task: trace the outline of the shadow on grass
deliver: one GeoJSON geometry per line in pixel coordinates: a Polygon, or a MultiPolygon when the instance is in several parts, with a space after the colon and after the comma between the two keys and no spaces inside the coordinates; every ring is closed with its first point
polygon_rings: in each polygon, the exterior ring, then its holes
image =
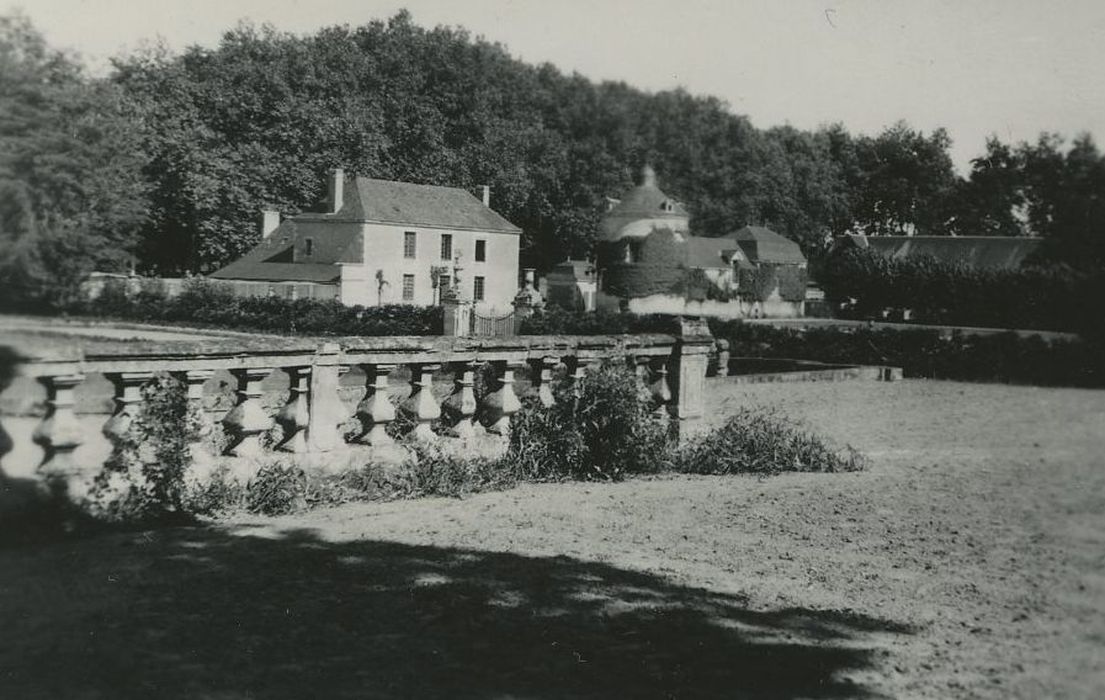
{"type": "Polygon", "coordinates": [[[871,665],[871,633],[909,633],[897,623],[850,614],[792,608],[764,612],[749,610],[742,598],[674,585],[656,576],[563,557],[546,558],[370,541],[330,542],[302,529],[262,537],[244,528],[184,527],[138,534],[123,534],[0,551],[0,630],[0,697],[334,698],[471,697],[475,698],[648,697],[865,697],[870,693],[843,677],[871,665]]]}

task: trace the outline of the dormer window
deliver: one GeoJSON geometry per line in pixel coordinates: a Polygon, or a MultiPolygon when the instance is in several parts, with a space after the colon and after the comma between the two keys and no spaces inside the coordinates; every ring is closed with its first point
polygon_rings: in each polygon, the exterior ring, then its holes
{"type": "Polygon", "coordinates": [[[675,208],[673,203],[669,200],[666,200],[661,204],[661,208],[664,212],[673,213],[675,208]]]}

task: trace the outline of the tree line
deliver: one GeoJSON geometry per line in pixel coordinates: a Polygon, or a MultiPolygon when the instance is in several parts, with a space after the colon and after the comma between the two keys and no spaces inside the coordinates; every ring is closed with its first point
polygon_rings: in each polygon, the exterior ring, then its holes
{"type": "Polygon", "coordinates": [[[1044,133],[1036,143],[1007,144],[992,138],[966,178],[956,175],[949,153],[950,139],[941,128],[926,134],[900,121],[874,136],[851,133],[839,123],[808,131],[786,126],[760,130],[719,100],[677,90],[654,93],[521,62],[500,45],[473,38],[461,28],[421,28],[405,13],[357,27],[335,26],[302,37],[244,23],[227,31],[216,48],[191,47],[176,55],[156,46],[116,58],[108,75],[91,78],[78,59],[51,47],[23,15],[0,16],[0,282],[9,297],[60,298],[89,270],[136,270],[161,275],[211,272],[256,243],[258,212],[269,207],[290,214],[314,209],[325,195],[325,173],[335,166],[366,176],[468,188],[491,185],[494,208],[523,229],[523,262],[541,267],[590,254],[606,199],[627,190],[646,161],[659,170],[664,189],[687,205],[697,235],[721,235],[747,224],[767,225],[799,242],[809,255],[842,232],[1044,236],[1046,254],[1075,266],[1105,265],[1105,160],[1088,134],[1067,145],[1059,136],[1044,133]]]}

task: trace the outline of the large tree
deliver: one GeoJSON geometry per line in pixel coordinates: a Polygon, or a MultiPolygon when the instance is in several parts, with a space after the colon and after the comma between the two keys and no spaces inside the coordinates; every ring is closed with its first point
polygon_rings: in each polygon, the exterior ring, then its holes
{"type": "Polygon", "coordinates": [[[130,262],[146,211],[145,184],[141,174],[143,159],[139,137],[142,126],[130,116],[132,111],[124,95],[112,85],[87,79],[75,58],[49,48],[40,35],[22,15],[0,16],[0,282],[7,300],[34,299],[48,302],[61,300],[71,295],[84,273],[94,268],[109,270],[125,268],[130,262]]]}

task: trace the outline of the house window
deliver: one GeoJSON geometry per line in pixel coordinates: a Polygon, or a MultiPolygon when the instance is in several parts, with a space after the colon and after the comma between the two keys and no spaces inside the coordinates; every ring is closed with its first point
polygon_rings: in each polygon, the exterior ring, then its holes
{"type": "Polygon", "coordinates": [[[311,257],[313,254],[313,239],[309,238],[306,238],[304,244],[304,253],[305,257],[311,257]]]}
{"type": "Polygon", "coordinates": [[[474,260],[477,262],[484,262],[486,259],[486,240],[477,240],[475,243],[475,251],[474,260]]]}
{"type": "Polygon", "coordinates": [[[403,274],[402,299],[405,301],[414,301],[415,278],[414,274],[403,274]]]}
{"type": "Polygon", "coordinates": [[[626,243],[625,254],[625,263],[638,263],[641,259],[639,244],[632,242],[626,243]]]}
{"type": "Polygon", "coordinates": [[[485,297],[485,278],[482,276],[474,276],[474,282],[473,297],[475,301],[483,301],[485,297]]]}
{"type": "Polygon", "coordinates": [[[449,289],[451,285],[451,277],[448,275],[440,275],[438,279],[439,279],[439,286],[442,291],[449,289]]]}
{"type": "Polygon", "coordinates": [[[404,257],[408,259],[412,259],[416,258],[416,232],[411,232],[409,231],[404,233],[404,257]]]}
{"type": "Polygon", "coordinates": [[[441,260],[452,260],[452,234],[442,234],[441,239],[441,260]]]}

